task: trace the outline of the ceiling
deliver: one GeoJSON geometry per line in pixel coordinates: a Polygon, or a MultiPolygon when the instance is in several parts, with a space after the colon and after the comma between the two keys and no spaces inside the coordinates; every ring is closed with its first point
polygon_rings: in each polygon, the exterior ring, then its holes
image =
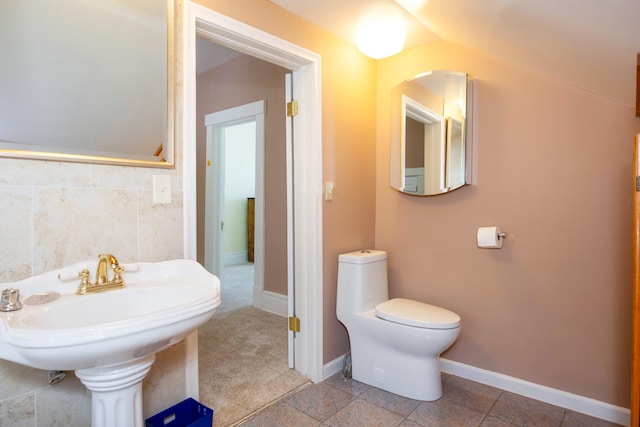
{"type": "Polygon", "coordinates": [[[640,51],[640,1],[636,0],[321,0],[270,0],[275,4],[355,45],[355,32],[357,23],[374,9],[389,8],[403,15],[407,23],[408,33],[406,48],[440,40],[458,44],[525,68],[543,73],[612,100],[631,106],[635,104],[636,67],[637,55],[640,51]]]}

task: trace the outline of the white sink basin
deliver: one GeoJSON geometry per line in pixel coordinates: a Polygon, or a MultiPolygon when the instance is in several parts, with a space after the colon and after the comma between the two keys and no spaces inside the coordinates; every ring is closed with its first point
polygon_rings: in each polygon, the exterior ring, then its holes
{"type": "Polygon", "coordinates": [[[58,271],[54,271],[14,283],[0,284],[0,289],[18,288],[24,305],[21,310],[0,313],[0,358],[35,368],[49,370],[74,370],[114,365],[151,355],[179,341],[211,317],[221,302],[219,278],[209,273],[198,263],[188,260],[175,260],[165,262],[125,265],[123,276],[126,288],[86,295],[75,295],[80,279],[73,276],[84,268],[95,271],[96,262],[79,263],[58,271]],[[61,295],[52,301],[38,304],[29,303],[55,298],[56,293],[61,295]],[[57,277],[62,272],[62,277],[74,277],[64,282],[57,277]]]}

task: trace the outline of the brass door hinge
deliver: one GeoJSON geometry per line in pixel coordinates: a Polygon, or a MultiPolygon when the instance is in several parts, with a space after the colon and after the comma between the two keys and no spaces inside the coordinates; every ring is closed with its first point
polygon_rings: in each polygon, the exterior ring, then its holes
{"type": "Polygon", "coordinates": [[[298,332],[300,332],[300,319],[294,316],[288,318],[289,322],[289,331],[298,332]]]}
{"type": "Polygon", "coordinates": [[[296,101],[289,101],[291,102],[287,102],[287,116],[289,117],[293,117],[297,115],[298,113],[298,102],[296,101]]]}

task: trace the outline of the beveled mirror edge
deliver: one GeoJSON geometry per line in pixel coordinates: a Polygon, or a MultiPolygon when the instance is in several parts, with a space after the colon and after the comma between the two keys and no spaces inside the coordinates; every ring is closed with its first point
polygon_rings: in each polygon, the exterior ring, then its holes
{"type": "Polygon", "coordinates": [[[128,158],[113,157],[108,154],[72,153],[66,153],[43,150],[27,150],[10,147],[8,143],[0,143],[0,158],[10,158],[30,160],[43,160],[67,162],[127,166],[149,167],[162,168],[171,168],[176,167],[174,163],[167,160],[160,156],[149,156],[134,158],[132,154],[127,154],[128,158]]]}
{"type": "Polygon", "coordinates": [[[177,107],[177,94],[176,85],[178,52],[176,50],[179,46],[178,39],[179,35],[175,25],[181,22],[181,7],[176,7],[176,3],[181,4],[181,0],[165,0],[167,8],[167,124],[166,128],[167,138],[163,151],[164,156],[136,156],[129,154],[125,154],[121,157],[114,153],[64,153],[45,149],[39,150],[28,150],[16,148],[20,145],[0,141],[0,158],[9,158],[31,160],[44,160],[66,162],[156,168],[175,168],[175,147],[177,135],[176,131],[177,107]]]}
{"type": "Polygon", "coordinates": [[[177,78],[178,74],[177,70],[180,53],[176,50],[180,45],[181,35],[180,37],[181,28],[176,25],[182,22],[181,8],[181,0],[166,0],[167,4],[167,106],[167,138],[166,147],[162,147],[166,152],[163,163],[166,163],[166,167],[175,167],[175,154],[177,134],[177,130],[176,121],[178,117],[177,106],[177,78]]]}
{"type": "Polygon", "coordinates": [[[466,133],[465,138],[465,183],[459,188],[461,188],[467,185],[477,185],[477,148],[475,140],[476,133],[475,130],[475,115],[476,109],[475,100],[476,98],[474,93],[475,87],[475,80],[467,73],[467,84],[466,105],[467,115],[465,118],[465,124],[464,128],[466,133]]]}

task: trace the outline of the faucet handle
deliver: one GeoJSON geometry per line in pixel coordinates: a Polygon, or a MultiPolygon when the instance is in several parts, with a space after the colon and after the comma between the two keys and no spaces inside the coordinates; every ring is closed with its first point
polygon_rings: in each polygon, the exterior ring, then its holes
{"type": "Polygon", "coordinates": [[[90,275],[90,273],[88,269],[84,269],[78,273],[78,277],[82,278],[81,282],[85,282],[89,283],[90,275]]]}
{"type": "Polygon", "coordinates": [[[1,294],[0,305],[0,311],[6,312],[18,310],[22,308],[22,304],[19,299],[20,294],[18,289],[12,288],[8,288],[3,290],[1,294]]]}
{"type": "Polygon", "coordinates": [[[87,293],[87,288],[91,286],[90,279],[90,273],[88,269],[84,269],[78,273],[78,277],[80,277],[81,281],[76,292],[76,294],[81,295],[83,295],[87,293]]]}
{"type": "Polygon", "coordinates": [[[113,282],[116,283],[121,283],[122,281],[121,273],[125,271],[125,268],[119,264],[115,263],[117,264],[112,265],[113,271],[114,271],[113,282]]]}

